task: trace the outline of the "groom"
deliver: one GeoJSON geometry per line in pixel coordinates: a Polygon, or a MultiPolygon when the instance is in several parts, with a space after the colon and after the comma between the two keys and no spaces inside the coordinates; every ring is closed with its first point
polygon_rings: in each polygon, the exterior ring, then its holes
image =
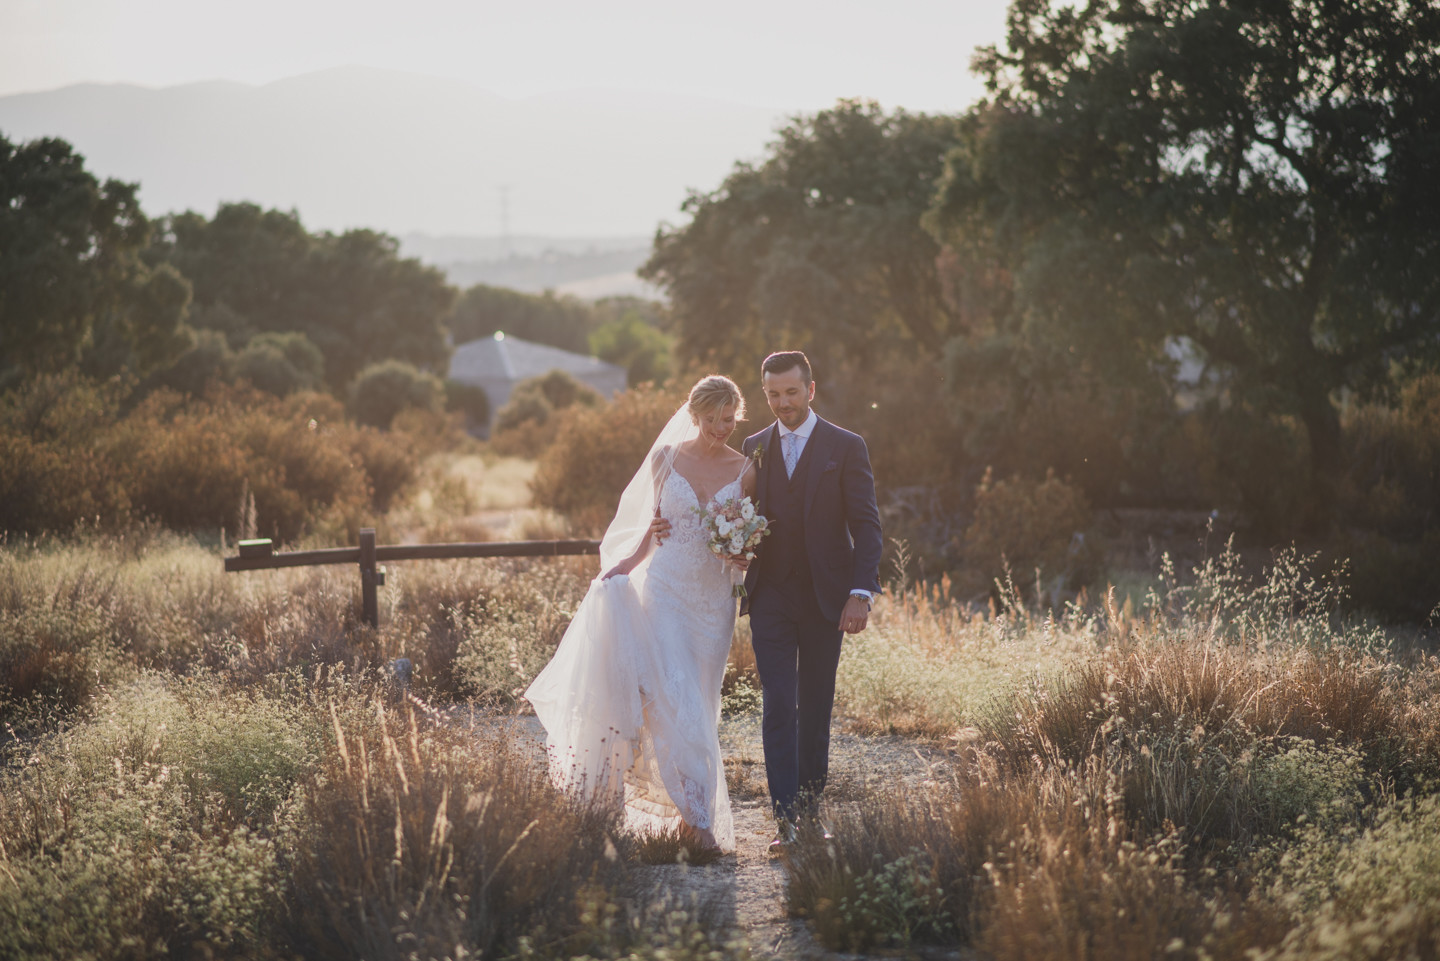
{"type": "Polygon", "coordinates": [[[842,634],[860,632],[866,625],[872,596],[880,590],[877,574],[883,545],[871,468],[864,439],[819,417],[809,408],[816,392],[810,364],[800,350],[772,353],[762,364],[762,388],[777,422],[743,441],[742,452],[757,462],[758,511],[769,519],[771,532],[748,571],[742,613],[749,613],[755,657],[763,691],[762,737],[769,791],[781,832],[771,846],[773,852],[794,840],[796,817],[813,816],[827,778],[830,723],[842,634]]]}

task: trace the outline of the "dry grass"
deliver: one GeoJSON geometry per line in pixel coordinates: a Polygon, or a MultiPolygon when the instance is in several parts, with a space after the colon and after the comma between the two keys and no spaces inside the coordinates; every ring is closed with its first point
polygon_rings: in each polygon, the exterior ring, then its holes
{"type": "Polygon", "coordinates": [[[1051,678],[1095,651],[1098,639],[1092,621],[1078,611],[1060,620],[1037,614],[1017,604],[997,614],[967,613],[951,594],[951,582],[946,578],[935,584],[897,585],[877,599],[868,630],[845,641],[837,678],[837,708],[849,727],[860,734],[900,734],[935,739],[950,738],[976,724],[984,709],[1038,677],[1051,678]]]}
{"type": "Polygon", "coordinates": [[[188,953],[243,957],[268,954],[271,921],[282,897],[277,828],[290,817],[294,788],[319,755],[324,731],[302,695],[227,691],[213,678],[184,680],[148,675],[97,701],[93,718],[43,740],[11,748],[0,776],[0,957],[138,957],[188,953]]]}
{"type": "Polygon", "coordinates": [[[786,858],[791,912],[811,920],[818,938],[829,948],[853,953],[879,948],[909,949],[922,944],[966,943],[972,938],[977,895],[983,886],[983,867],[990,849],[990,838],[1006,822],[1006,812],[994,795],[969,791],[952,784],[947,790],[937,787],[880,791],[835,811],[830,841],[818,838],[812,826],[803,826],[800,845],[786,858]]]}
{"type": "Polygon", "coordinates": [[[445,957],[461,949],[483,956],[512,952],[522,937],[560,943],[585,936],[575,908],[587,891],[615,890],[623,878],[615,817],[560,794],[536,766],[499,743],[483,743],[423,724],[411,708],[391,709],[378,699],[347,712],[331,704],[333,741],[304,789],[304,811],[294,827],[297,844],[289,860],[289,906],[284,924],[289,941],[307,957],[371,958],[445,957]]]}
{"type": "Polygon", "coordinates": [[[222,673],[230,685],[255,684],[275,674],[297,671],[312,678],[320,667],[342,668],[356,676],[381,670],[397,656],[413,660],[417,688],[428,696],[468,696],[509,703],[550,656],[595,568],[593,558],[435,562],[393,565],[381,595],[381,628],[377,631],[360,624],[358,579],[351,568],[323,567],[225,574],[217,551],[154,529],[140,528],[125,535],[93,534],[79,540],[20,543],[0,551],[0,720],[18,726],[51,723],[83,707],[107,687],[147,669],[185,673],[200,669],[222,673]]]}
{"type": "Polygon", "coordinates": [[[616,817],[556,791],[536,758],[520,755],[496,737],[459,729],[388,690],[326,671],[308,681],[282,676],[236,691],[214,676],[188,680],[151,674],[102,698],[92,716],[62,733],[12,749],[0,777],[0,957],[194,957],[404,958],[481,956],[726,957],[735,952],[711,945],[693,920],[631,900],[630,839],[620,836],[616,817]]]}
{"type": "Polygon", "coordinates": [[[1274,925],[1286,913],[1264,901],[1248,902],[1227,880],[1189,869],[1177,835],[1137,835],[1108,772],[1098,766],[1002,778],[992,761],[942,784],[904,791],[884,790],[836,810],[833,841],[808,838],[787,861],[791,910],[810,919],[826,947],[842,951],[913,950],[919,946],[973,944],[985,958],[1245,958],[1247,949],[1277,944],[1285,929],[1274,925]]]}
{"type": "Polygon", "coordinates": [[[1221,885],[1197,885],[1186,874],[1179,844],[1172,836],[1137,840],[1122,819],[1060,809],[1030,820],[996,852],[995,861],[986,865],[989,887],[983,899],[977,949],[995,961],[1146,958],[1243,959],[1276,943],[1280,936],[1280,912],[1245,901],[1221,885]]]}
{"type": "Polygon", "coordinates": [[[642,863],[654,865],[671,864],[686,864],[694,866],[703,866],[717,862],[724,857],[717,849],[704,847],[697,843],[693,835],[676,828],[662,832],[645,834],[629,839],[630,855],[642,863]]]}
{"type": "Polygon", "coordinates": [[[987,616],[961,617],[941,586],[896,589],[876,609],[874,639],[848,643],[840,693],[854,727],[952,737],[967,748],[948,781],[907,791],[871,786],[853,801],[831,799],[836,840],[803,844],[787,861],[791,909],[810,918],[827,946],[848,951],[970,944],[985,958],[1361,958],[1434,956],[1438,929],[1431,867],[1440,856],[1440,832],[1430,831],[1440,758],[1436,719],[1440,661],[1338,617],[1332,582],[1311,576],[1296,555],[1282,555],[1260,585],[1250,584],[1229,551],[1182,583],[1167,569],[1145,609],[1108,607],[1094,616],[1074,608],[1058,620],[1011,603],[987,616]]]}
{"type": "Polygon", "coordinates": [[[1440,772],[1440,742],[1433,740],[1433,726],[1417,722],[1415,686],[1432,689],[1440,666],[1428,661],[1417,673],[1364,657],[1348,661],[1336,653],[1294,649],[1283,654],[1250,652],[1199,641],[1186,643],[1168,639],[1106,650],[1068,675],[1059,687],[1033,686],[985,719],[982,729],[987,748],[1011,772],[1080,765],[1099,758],[1118,774],[1133,817],[1149,831],[1170,824],[1186,828],[1205,841],[1248,843],[1322,804],[1337,803],[1360,792],[1408,787],[1440,772]],[[1279,781],[1291,780],[1287,797],[1278,798],[1279,781]]]}
{"type": "MultiPolygon", "coordinates": [[[[412,563],[391,567],[377,633],[358,626],[354,571],[318,569],[223,575],[217,551],[151,528],[0,548],[0,657],[7,717],[18,728],[0,779],[0,955],[21,957],[182,955],[453,956],[455,950],[507,956],[680,957],[735,953],[706,939],[703,919],[645,906],[625,877],[637,859],[673,862],[682,852],[679,837],[635,844],[610,819],[560,796],[528,761],[404,706],[380,679],[389,659],[411,657],[417,694],[432,699],[467,697],[505,711],[551,653],[594,570],[594,559],[412,563]]],[[[840,704],[853,728],[947,739],[958,760],[915,788],[866,781],[830,797],[835,840],[810,837],[788,860],[790,903],[833,949],[895,951],[970,944],[987,957],[1389,957],[1435,953],[1435,784],[1440,782],[1440,660],[1338,619],[1325,588],[1292,565],[1251,587],[1228,562],[1213,563],[1183,584],[1166,571],[1148,606],[1046,615],[1014,602],[977,616],[955,603],[947,585],[898,585],[877,603],[870,632],[845,642],[840,704]]],[[[732,641],[725,725],[757,725],[753,658],[744,621],[732,641]]],[[[726,769],[735,793],[763,795],[762,765],[741,753],[726,769]]]]}

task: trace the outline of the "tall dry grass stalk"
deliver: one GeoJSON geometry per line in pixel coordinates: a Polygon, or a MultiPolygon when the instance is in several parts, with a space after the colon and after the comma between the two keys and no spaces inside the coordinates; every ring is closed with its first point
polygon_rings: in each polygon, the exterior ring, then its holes
{"type": "Polygon", "coordinates": [[[289,907],[285,924],[294,945],[310,958],[396,958],[457,956],[459,950],[484,957],[515,951],[521,937],[552,947],[586,935],[576,917],[577,903],[615,889],[623,877],[615,817],[558,793],[532,759],[519,756],[512,746],[424,726],[410,707],[395,709],[377,699],[364,706],[331,707],[333,741],[304,790],[304,812],[294,827],[299,841],[288,856],[289,907]]]}

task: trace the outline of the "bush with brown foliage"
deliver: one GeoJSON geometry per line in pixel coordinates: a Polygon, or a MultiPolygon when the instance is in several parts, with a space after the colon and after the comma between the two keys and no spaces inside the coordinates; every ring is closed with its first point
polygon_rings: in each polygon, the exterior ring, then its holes
{"type": "Polygon", "coordinates": [[[578,534],[602,534],[612,517],[624,487],[642,463],[653,441],[684,399],[666,392],[643,387],[621,393],[608,405],[597,407],[573,406],[558,415],[555,441],[542,453],[532,486],[536,504],[553,510],[567,517],[578,534]]]}
{"type": "Polygon", "coordinates": [[[191,399],[167,390],[155,391],[126,412],[122,389],[69,376],[37,379],[0,397],[0,529],[14,534],[66,531],[83,522],[120,530],[133,518],[150,518],[176,530],[239,533],[241,498],[253,496],[260,534],[290,542],[323,521],[343,529],[357,529],[364,514],[385,509],[414,475],[414,457],[405,437],[349,424],[339,403],[327,395],[301,392],[283,399],[242,388],[215,388],[202,399],[191,399]]]}
{"type": "Polygon", "coordinates": [[[1090,525],[1090,509],[1082,490],[1048,472],[1041,482],[1017,477],[996,481],[988,471],[975,492],[974,519],[963,535],[962,556],[964,561],[963,588],[967,593],[988,591],[996,581],[1013,572],[1022,585],[1028,585],[1037,568],[1046,580],[1061,576],[1085,584],[1091,559],[1082,535],[1090,525]]]}

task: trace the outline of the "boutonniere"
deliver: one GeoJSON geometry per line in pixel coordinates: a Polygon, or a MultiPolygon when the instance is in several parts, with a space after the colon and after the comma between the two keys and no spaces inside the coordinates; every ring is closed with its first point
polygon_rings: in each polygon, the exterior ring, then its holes
{"type": "Polygon", "coordinates": [[[750,457],[754,461],[757,471],[763,467],[763,461],[765,454],[765,448],[763,443],[757,443],[756,447],[752,450],[750,457]]]}

